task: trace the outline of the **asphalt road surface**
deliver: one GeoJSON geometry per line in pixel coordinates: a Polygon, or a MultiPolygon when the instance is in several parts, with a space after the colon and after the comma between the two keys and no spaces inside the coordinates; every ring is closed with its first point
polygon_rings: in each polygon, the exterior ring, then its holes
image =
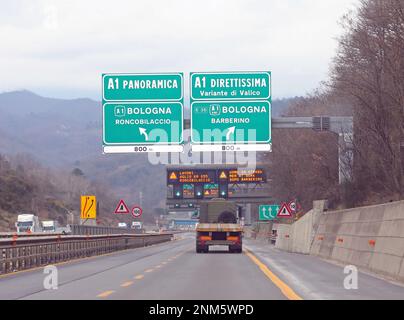
{"type": "Polygon", "coordinates": [[[229,254],[225,247],[219,247],[207,254],[196,254],[194,248],[194,234],[185,234],[182,239],[149,247],[127,250],[102,256],[73,261],[57,265],[58,275],[58,289],[46,290],[43,284],[46,275],[43,268],[0,276],[0,299],[158,299],[179,299],[183,300],[212,299],[248,300],[253,299],[273,300],[296,299],[404,299],[404,286],[360,272],[357,290],[346,290],[343,285],[345,276],[342,266],[329,263],[314,257],[281,252],[273,248],[269,244],[245,240],[244,254],[229,254]]]}

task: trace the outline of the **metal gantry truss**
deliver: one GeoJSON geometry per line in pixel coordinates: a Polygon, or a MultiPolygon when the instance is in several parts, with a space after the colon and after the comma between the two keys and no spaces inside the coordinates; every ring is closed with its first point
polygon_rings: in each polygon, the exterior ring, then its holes
{"type": "Polygon", "coordinates": [[[272,118],[272,129],[312,129],[317,132],[332,132],[338,135],[338,145],[339,167],[339,183],[341,184],[352,179],[353,153],[353,117],[325,116],[318,117],[288,117],[272,118]]]}
{"type": "MultiPolygon", "coordinates": [[[[339,183],[341,184],[352,179],[353,151],[353,117],[347,116],[315,116],[311,117],[275,117],[271,119],[272,125],[272,129],[311,129],[317,132],[332,132],[338,135],[339,172],[339,183]]],[[[184,129],[190,129],[190,120],[185,118],[184,125],[184,129]]]]}

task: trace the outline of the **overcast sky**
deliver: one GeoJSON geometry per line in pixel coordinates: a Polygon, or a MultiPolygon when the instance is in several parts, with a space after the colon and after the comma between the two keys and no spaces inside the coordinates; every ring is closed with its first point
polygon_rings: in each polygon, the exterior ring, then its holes
{"type": "Polygon", "coordinates": [[[359,0],[263,0],[259,1],[219,0],[57,0],[0,0],[0,92],[23,89],[27,89],[46,96],[66,98],[86,97],[101,100],[101,72],[154,72],[181,71],[187,74],[192,71],[271,70],[273,78],[273,98],[279,98],[306,94],[316,88],[321,81],[326,80],[331,60],[336,50],[336,38],[342,31],[338,23],[342,15],[354,8],[359,0]]]}

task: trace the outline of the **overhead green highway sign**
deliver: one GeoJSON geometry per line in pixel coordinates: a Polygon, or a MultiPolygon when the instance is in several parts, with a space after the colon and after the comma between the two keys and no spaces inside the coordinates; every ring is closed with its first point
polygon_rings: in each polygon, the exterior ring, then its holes
{"type": "Polygon", "coordinates": [[[177,73],[173,74],[103,74],[103,100],[106,101],[181,101],[183,98],[183,77],[182,73],[177,73]]]}
{"type": "Polygon", "coordinates": [[[259,208],[259,220],[262,221],[267,221],[274,220],[277,216],[280,206],[278,205],[260,205],[259,208]]]}
{"type": "Polygon", "coordinates": [[[137,103],[128,102],[124,103],[105,103],[104,106],[104,144],[167,144],[171,143],[180,144],[182,141],[182,127],[183,123],[182,112],[182,104],[177,102],[145,103],[137,103]]]}
{"type": "Polygon", "coordinates": [[[191,128],[192,126],[191,141],[194,143],[208,144],[239,143],[271,143],[271,130],[270,126],[271,118],[271,106],[269,101],[241,101],[239,102],[218,102],[214,103],[206,102],[193,102],[191,106],[191,128]]]}
{"type": "Polygon", "coordinates": [[[257,72],[196,72],[190,74],[191,100],[191,139],[193,151],[271,151],[271,73],[267,70],[257,72]]]}
{"type": "Polygon", "coordinates": [[[183,77],[182,73],[163,73],[161,74],[106,74],[102,75],[103,87],[103,145],[104,153],[158,152],[181,152],[183,148],[183,77]]]}
{"type": "Polygon", "coordinates": [[[191,73],[191,100],[240,100],[263,99],[270,99],[271,95],[271,72],[227,72],[215,73],[191,73]]]}

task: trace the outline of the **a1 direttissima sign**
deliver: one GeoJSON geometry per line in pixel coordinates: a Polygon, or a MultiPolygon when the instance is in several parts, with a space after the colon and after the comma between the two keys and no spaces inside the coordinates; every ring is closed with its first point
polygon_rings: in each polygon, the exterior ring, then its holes
{"type": "Polygon", "coordinates": [[[192,151],[271,151],[271,72],[221,72],[201,73],[197,72],[190,75],[191,95],[191,133],[192,151]]]}

